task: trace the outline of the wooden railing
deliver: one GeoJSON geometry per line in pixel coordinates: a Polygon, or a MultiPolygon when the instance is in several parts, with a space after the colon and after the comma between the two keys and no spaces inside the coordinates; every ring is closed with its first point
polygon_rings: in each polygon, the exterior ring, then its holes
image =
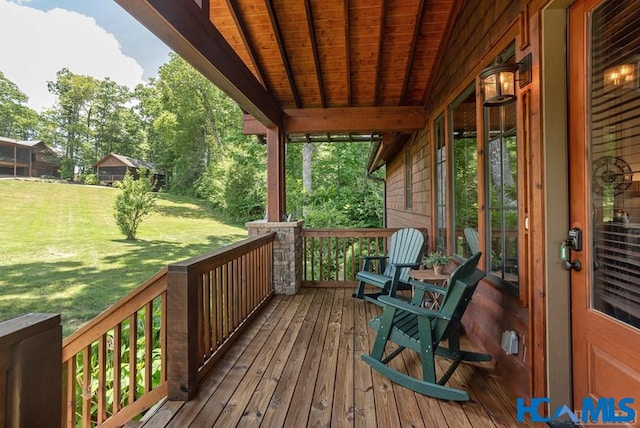
{"type": "Polygon", "coordinates": [[[62,397],[63,427],[89,427],[98,425],[119,426],[132,419],[165,396],[167,392],[165,351],[166,347],[167,267],[166,267],[89,323],[64,340],[62,350],[63,392],[62,397]]]}
{"type": "Polygon", "coordinates": [[[168,297],[171,304],[168,309],[167,318],[170,328],[168,332],[168,359],[173,362],[168,368],[169,389],[168,395],[171,400],[188,400],[195,392],[199,383],[206,374],[217,362],[257,312],[273,294],[273,243],[276,233],[270,233],[245,240],[207,255],[195,257],[169,266],[169,284],[168,297]]]}
{"type": "Polygon", "coordinates": [[[214,252],[173,264],[162,270],[113,306],[65,340],[62,349],[62,420],[65,427],[119,426],[131,420],[166,396],[172,399],[186,400],[196,391],[199,382],[256,312],[273,293],[272,275],[273,269],[273,241],[275,233],[245,240],[214,252]]]}
{"type": "MultiPolygon", "coordinates": [[[[326,286],[335,287],[355,285],[355,275],[361,268],[360,257],[371,255],[383,255],[387,254],[388,239],[398,228],[375,229],[302,229],[302,284],[306,286],[326,286]]],[[[424,234],[427,238],[427,229],[420,229],[424,234]]]]}

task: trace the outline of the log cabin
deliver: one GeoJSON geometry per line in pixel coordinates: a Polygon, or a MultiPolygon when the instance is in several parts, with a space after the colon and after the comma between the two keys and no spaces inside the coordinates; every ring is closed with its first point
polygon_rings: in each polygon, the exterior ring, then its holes
{"type": "Polygon", "coordinates": [[[44,142],[39,140],[21,141],[4,137],[0,137],[0,175],[4,175],[16,177],[59,177],[59,170],[61,163],[61,157],[48,147],[44,142]]]}
{"type": "MultiPolygon", "coordinates": [[[[640,240],[640,132],[640,5],[634,0],[379,0],[231,1],[213,0],[115,0],[119,4],[236,101],[245,113],[244,132],[267,137],[267,219],[247,224],[250,238],[241,244],[167,267],[113,309],[65,340],[62,351],[64,397],[92,380],[87,372],[77,378],[79,356],[107,355],[107,336],[121,347],[135,320],[156,309],[164,315],[159,330],[163,378],[157,383],[146,382],[139,397],[133,392],[125,403],[108,405],[103,392],[74,401],[63,397],[62,419],[70,426],[91,417],[92,403],[97,403],[97,424],[122,424],[163,397],[168,397],[153,423],[237,424],[240,420],[299,425],[320,421],[341,425],[420,423],[427,426],[510,426],[523,421],[513,401],[544,404],[530,412],[549,416],[562,406],[581,411],[586,399],[607,399],[615,405],[629,398],[633,406],[611,408],[611,414],[627,409],[627,417],[637,413],[640,387],[640,240]],[[370,307],[344,303],[348,296],[337,287],[318,292],[320,285],[352,284],[346,274],[323,278],[307,271],[315,248],[347,248],[347,239],[385,240],[391,230],[402,227],[426,228],[430,246],[450,253],[459,262],[467,258],[476,244],[484,254],[479,266],[486,272],[463,319],[467,340],[492,355],[500,382],[460,380],[474,389],[474,400],[490,413],[426,402],[398,390],[388,411],[390,386],[361,368],[361,361],[327,369],[329,362],[368,351],[367,329],[358,322],[372,314],[370,307]],[[336,134],[371,140],[370,173],[385,166],[386,229],[354,231],[305,230],[301,222],[287,222],[284,174],[285,145],[307,136],[336,134]],[[228,343],[258,340],[255,323],[262,319],[273,335],[259,343],[283,342],[268,355],[286,364],[258,365],[256,373],[273,375],[277,385],[254,383],[253,392],[237,392],[230,379],[246,367],[245,355],[228,343]],[[503,385],[512,401],[505,413],[491,406],[491,396],[502,400],[503,385]],[[310,315],[334,342],[319,342],[308,322],[310,315]],[[305,312],[300,316],[281,303],[290,295],[305,312]],[[313,379],[312,387],[296,386],[304,377],[313,379]],[[341,347],[342,339],[350,334],[354,344],[341,347]],[[285,334],[295,323],[299,338],[285,334]],[[279,349],[300,350],[304,351],[281,354],[279,349]]],[[[156,330],[151,320],[141,326],[148,338],[156,330]]],[[[98,382],[110,383],[102,373],[98,382]]]]}
{"type": "Polygon", "coordinates": [[[111,185],[115,182],[123,180],[126,173],[129,172],[135,180],[139,177],[139,170],[143,168],[149,171],[150,177],[155,184],[156,189],[163,187],[165,183],[165,175],[158,170],[155,165],[149,162],[118,154],[110,153],[105,156],[94,165],[98,178],[102,184],[111,185]]]}

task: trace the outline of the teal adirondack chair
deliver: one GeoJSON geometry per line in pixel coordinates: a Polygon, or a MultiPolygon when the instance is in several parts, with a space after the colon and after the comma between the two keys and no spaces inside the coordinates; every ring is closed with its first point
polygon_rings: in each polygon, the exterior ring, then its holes
{"type": "Polygon", "coordinates": [[[466,391],[445,385],[458,366],[463,361],[483,362],[491,360],[491,355],[460,350],[459,328],[461,324],[461,319],[479,282],[486,274],[475,268],[482,253],[478,252],[464,263],[458,266],[449,279],[449,285],[445,288],[416,281],[411,282],[415,288],[414,296],[410,302],[383,295],[378,300],[385,305],[382,315],[372,320],[368,325],[377,331],[376,338],[371,353],[362,355],[362,359],[373,368],[392,381],[424,395],[447,400],[460,401],[470,400],[466,391]],[[412,377],[389,366],[389,362],[407,348],[420,353],[423,373],[422,380],[412,377]],[[444,296],[439,311],[427,310],[421,306],[426,291],[436,292],[439,288],[444,296]],[[435,354],[453,361],[449,368],[439,380],[436,377],[435,354]],[[383,356],[388,341],[400,345],[386,357],[383,356]],[[448,348],[440,346],[443,340],[448,340],[448,348]]]}
{"type": "Polygon", "coordinates": [[[398,230],[391,236],[388,248],[388,256],[369,256],[361,257],[364,261],[362,270],[356,274],[356,278],[359,282],[358,287],[353,297],[360,298],[380,305],[377,298],[382,295],[395,297],[397,289],[407,289],[411,287],[408,282],[410,270],[419,268],[423,254],[425,241],[423,233],[416,229],[408,228],[398,230]],[[374,285],[382,290],[377,293],[364,293],[366,284],[374,285]],[[372,272],[373,260],[378,260],[379,272],[372,272]]]}
{"type": "Polygon", "coordinates": [[[478,232],[474,227],[466,227],[463,232],[468,245],[472,255],[479,251],[479,239],[478,232]]]}

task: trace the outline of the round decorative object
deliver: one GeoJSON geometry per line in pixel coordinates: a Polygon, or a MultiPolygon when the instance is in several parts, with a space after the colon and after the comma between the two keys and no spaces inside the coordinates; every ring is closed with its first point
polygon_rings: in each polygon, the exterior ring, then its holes
{"type": "Polygon", "coordinates": [[[608,156],[604,156],[594,161],[592,167],[592,175],[594,191],[601,196],[605,189],[612,188],[615,196],[622,193],[630,187],[632,179],[632,170],[628,163],[620,157],[608,156]]]}

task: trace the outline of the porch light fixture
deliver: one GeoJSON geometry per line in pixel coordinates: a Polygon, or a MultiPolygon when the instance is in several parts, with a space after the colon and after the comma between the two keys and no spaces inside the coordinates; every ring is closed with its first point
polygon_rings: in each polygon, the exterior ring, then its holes
{"type": "Polygon", "coordinates": [[[484,99],[483,105],[487,107],[493,107],[506,105],[516,100],[515,89],[515,82],[519,80],[521,88],[531,81],[530,65],[531,63],[531,54],[528,54],[521,62],[515,63],[504,63],[502,57],[499,55],[491,66],[481,71],[480,76],[484,99]],[[516,79],[516,71],[519,75],[519,79],[516,79]]]}
{"type": "Polygon", "coordinates": [[[606,91],[611,91],[619,89],[625,89],[627,90],[638,89],[639,86],[640,64],[637,59],[635,62],[631,62],[629,63],[616,65],[606,69],[604,73],[604,87],[606,91]]]}

